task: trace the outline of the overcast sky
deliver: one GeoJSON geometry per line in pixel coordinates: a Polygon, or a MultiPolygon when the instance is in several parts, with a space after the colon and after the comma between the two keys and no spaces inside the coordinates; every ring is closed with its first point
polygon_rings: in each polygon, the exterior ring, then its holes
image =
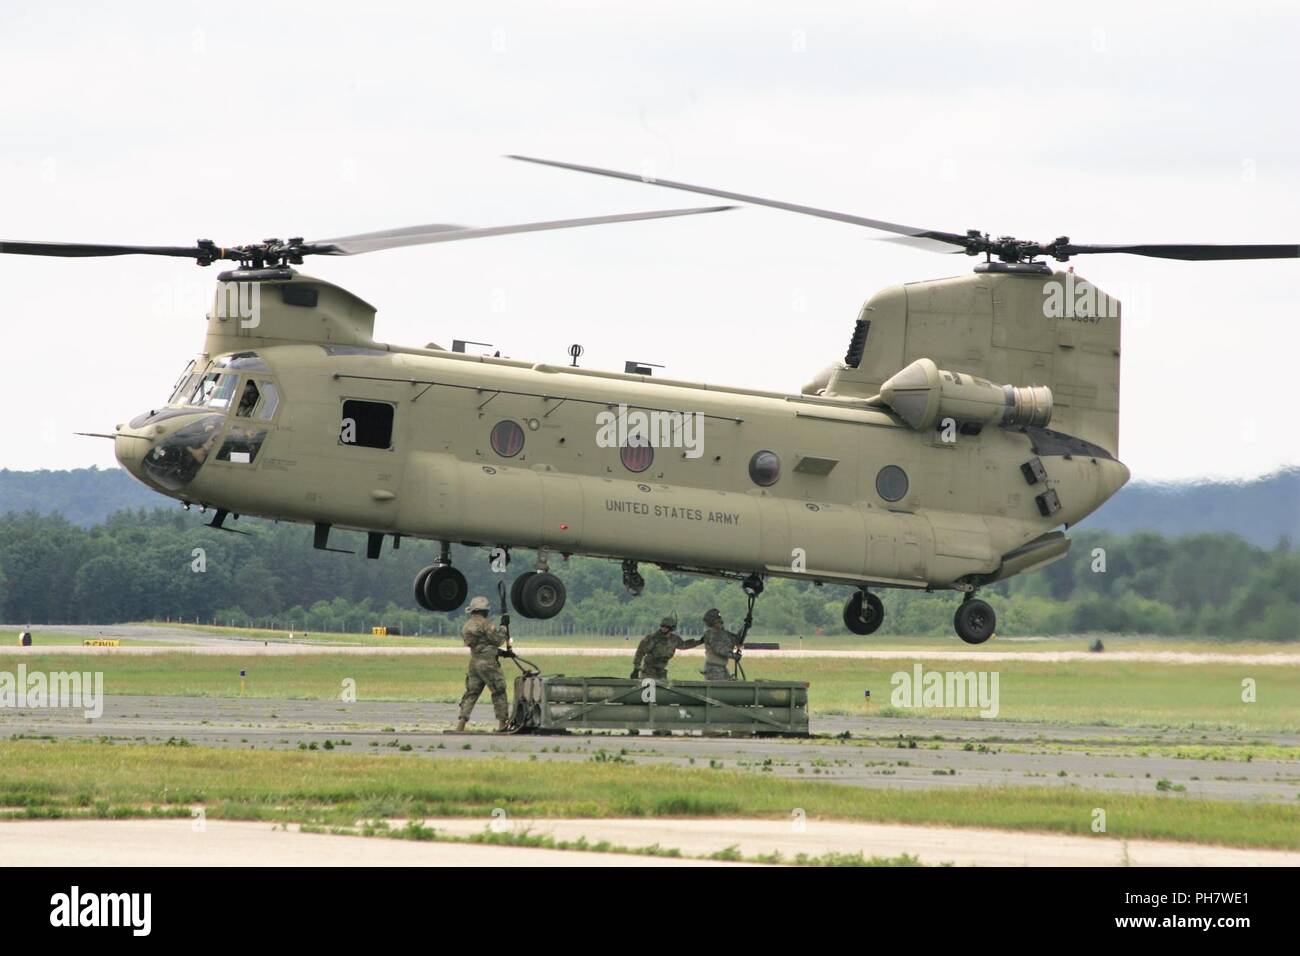
{"type": "MultiPolygon", "coordinates": [[[[430,221],[484,225],[707,204],[688,194],[520,164],[499,157],[511,151],[630,170],[933,228],[1091,241],[1300,242],[1300,15],[1287,3],[999,5],[916,3],[885,11],[862,3],[389,4],[353,2],[305,5],[7,4],[0,8],[0,238],[186,244],[203,236],[223,245],[297,235],[315,238],[430,221]]],[[[346,286],[378,307],[377,339],[415,345],[461,338],[491,342],[513,357],[562,362],[570,342],[585,346],[584,365],[621,370],[625,358],[664,364],[674,377],[793,391],[844,352],[860,302],[888,284],[964,273],[972,260],[891,246],[866,229],[751,207],[727,214],[490,239],[311,262],[306,270],[346,286]]],[[[1300,262],[1186,264],[1118,256],[1076,260],[1077,271],[1124,299],[1121,455],[1139,481],[1259,474],[1300,459],[1292,362],[1300,342],[1300,262]]],[[[0,467],[24,469],[114,465],[110,442],[71,435],[106,429],[164,401],[180,368],[199,349],[214,270],[162,258],[63,260],[1,256],[0,467]]]]}

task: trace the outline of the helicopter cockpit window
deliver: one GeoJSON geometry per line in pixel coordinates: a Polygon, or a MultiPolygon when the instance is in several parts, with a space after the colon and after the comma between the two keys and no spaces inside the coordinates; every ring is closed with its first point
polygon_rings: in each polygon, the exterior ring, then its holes
{"type": "Polygon", "coordinates": [[[268,433],[266,428],[259,429],[236,424],[232,425],[217,455],[217,461],[226,461],[236,464],[253,464],[268,433]]]}
{"type": "Polygon", "coordinates": [[[167,434],[156,442],[140,463],[148,481],[175,492],[193,480],[207,459],[221,431],[224,416],[206,415],[167,434]]]}
{"type": "Polygon", "coordinates": [[[391,449],[395,407],[390,403],[359,400],[344,400],[339,440],[340,444],[383,449],[391,449]]]}
{"type": "Polygon", "coordinates": [[[245,382],[236,410],[236,416],[246,418],[251,416],[257,406],[260,396],[260,392],[257,383],[249,377],[245,382]]]}
{"type": "Polygon", "coordinates": [[[256,352],[246,351],[232,354],[218,358],[213,363],[216,367],[237,370],[267,371],[268,367],[256,352]]]}
{"type": "Polygon", "coordinates": [[[195,363],[192,359],[187,365],[176,382],[167,404],[177,404],[183,402],[185,397],[192,392],[194,377],[193,371],[195,363]]]}
{"type": "Polygon", "coordinates": [[[207,373],[197,384],[188,402],[191,405],[223,410],[229,408],[238,382],[238,375],[219,373],[207,373]]]}
{"type": "Polygon", "coordinates": [[[262,393],[264,397],[262,405],[256,416],[259,420],[268,421],[273,418],[279,403],[278,389],[272,381],[261,380],[260,384],[262,393]]]}

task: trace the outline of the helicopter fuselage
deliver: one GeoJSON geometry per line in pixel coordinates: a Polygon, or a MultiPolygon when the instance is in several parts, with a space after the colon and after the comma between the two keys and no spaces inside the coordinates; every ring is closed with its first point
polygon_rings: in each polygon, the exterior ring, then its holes
{"type": "Polygon", "coordinates": [[[1069,542],[1053,529],[1079,521],[1125,484],[1129,470],[1102,447],[1046,428],[915,429],[892,410],[856,398],[771,392],[375,343],[370,336],[374,310],[340,288],[295,274],[276,297],[267,286],[256,322],[214,309],[203,354],[168,406],[118,428],[117,457],[132,474],[166,495],[227,512],[366,532],[642,561],[689,571],[803,578],[846,585],[968,589],[1062,557],[1069,542]]]}

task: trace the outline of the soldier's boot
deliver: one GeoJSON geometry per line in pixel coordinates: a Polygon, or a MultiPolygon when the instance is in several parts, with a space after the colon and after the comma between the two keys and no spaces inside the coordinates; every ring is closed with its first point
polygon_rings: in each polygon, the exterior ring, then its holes
{"type": "Polygon", "coordinates": [[[504,720],[499,720],[496,732],[500,733],[506,731],[508,727],[508,721],[504,720]]]}
{"type": "Polygon", "coordinates": [[[457,719],[456,723],[454,727],[454,732],[459,733],[464,732],[467,722],[466,718],[461,717],[457,719]]]}

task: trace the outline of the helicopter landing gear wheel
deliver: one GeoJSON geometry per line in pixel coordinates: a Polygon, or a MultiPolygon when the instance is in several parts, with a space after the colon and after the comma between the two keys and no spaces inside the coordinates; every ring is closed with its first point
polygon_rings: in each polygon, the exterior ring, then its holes
{"type": "Polygon", "coordinates": [[[510,593],[510,604],[518,614],[524,617],[531,617],[526,610],[522,593],[522,589],[528,578],[539,572],[533,571],[526,571],[517,576],[511,586],[510,593]]]}
{"type": "Polygon", "coordinates": [[[436,566],[428,566],[421,569],[417,574],[413,583],[414,596],[417,603],[423,609],[432,611],[434,608],[428,604],[425,594],[425,583],[429,576],[436,568],[436,566]]]}
{"type": "Polygon", "coordinates": [[[455,611],[463,605],[468,595],[468,584],[464,575],[456,568],[446,565],[441,565],[427,569],[429,573],[424,576],[422,605],[431,610],[442,612],[455,611]]]}
{"type": "Polygon", "coordinates": [[[878,596],[863,589],[857,591],[846,601],[843,612],[843,619],[846,627],[854,634],[864,636],[874,633],[882,623],[884,615],[884,604],[878,596]]]}
{"type": "Polygon", "coordinates": [[[639,572],[637,562],[632,560],[623,560],[622,565],[622,575],[623,585],[633,597],[639,596],[645,588],[645,580],[639,572]]]}
{"type": "Polygon", "coordinates": [[[548,572],[535,571],[519,577],[516,582],[519,594],[517,608],[525,617],[537,619],[548,619],[554,617],[563,609],[567,595],[563,582],[556,576],[548,572]]]}
{"type": "Polygon", "coordinates": [[[992,607],[985,601],[967,596],[954,614],[954,625],[957,635],[968,644],[981,644],[993,636],[996,626],[996,615],[992,607]]]}

